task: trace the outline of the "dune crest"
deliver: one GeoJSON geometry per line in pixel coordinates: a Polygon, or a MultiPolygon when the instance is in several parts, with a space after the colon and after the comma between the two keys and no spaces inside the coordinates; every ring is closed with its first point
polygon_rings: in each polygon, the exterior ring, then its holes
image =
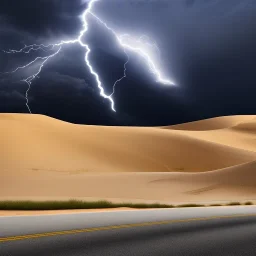
{"type": "Polygon", "coordinates": [[[193,131],[204,131],[215,130],[219,129],[230,128],[234,126],[243,122],[246,122],[254,119],[256,116],[252,115],[239,115],[235,116],[225,116],[212,118],[196,121],[181,124],[169,126],[165,126],[161,128],[168,129],[178,130],[193,131]]]}

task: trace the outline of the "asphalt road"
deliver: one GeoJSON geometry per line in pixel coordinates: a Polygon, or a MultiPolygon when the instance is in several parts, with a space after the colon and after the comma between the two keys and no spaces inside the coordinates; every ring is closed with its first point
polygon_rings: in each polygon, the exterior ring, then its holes
{"type": "Polygon", "coordinates": [[[256,255],[256,206],[244,206],[230,207],[192,208],[127,211],[120,211],[55,215],[0,217],[0,256],[26,256],[30,255],[43,256],[87,255],[98,256],[127,256],[149,256],[153,255],[166,256],[173,255],[177,256],[216,255],[241,256],[256,255]]]}

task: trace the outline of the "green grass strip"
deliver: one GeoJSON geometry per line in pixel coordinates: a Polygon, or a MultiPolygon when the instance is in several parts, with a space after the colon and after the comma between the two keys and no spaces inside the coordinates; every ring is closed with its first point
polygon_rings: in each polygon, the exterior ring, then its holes
{"type": "Polygon", "coordinates": [[[249,205],[253,205],[253,203],[249,201],[244,203],[236,202],[231,202],[227,204],[213,204],[209,205],[188,203],[190,204],[172,205],[155,203],[151,204],[139,203],[113,203],[105,200],[88,202],[84,201],[77,200],[61,201],[11,201],[0,201],[0,210],[57,210],[80,209],[94,209],[115,208],[124,207],[145,209],[148,208],[175,208],[198,207],[217,206],[221,206],[225,205],[228,206],[249,205]]]}
{"type": "Polygon", "coordinates": [[[71,200],[67,201],[0,201],[0,210],[54,210],[77,209],[91,209],[114,208],[120,207],[143,208],[172,208],[173,206],[172,205],[160,204],[156,203],[152,204],[145,204],[139,203],[135,204],[131,203],[114,203],[103,200],[101,201],[88,202],[76,200],[71,200]]]}

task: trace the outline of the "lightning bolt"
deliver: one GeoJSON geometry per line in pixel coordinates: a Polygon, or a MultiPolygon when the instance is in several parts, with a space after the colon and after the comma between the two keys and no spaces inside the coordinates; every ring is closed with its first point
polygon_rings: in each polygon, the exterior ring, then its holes
{"type": "Polygon", "coordinates": [[[111,104],[111,109],[116,112],[115,107],[114,101],[112,97],[115,91],[116,85],[122,81],[126,76],[127,66],[129,59],[128,51],[139,55],[147,62],[150,72],[154,74],[157,82],[168,85],[174,85],[174,82],[163,77],[160,70],[155,64],[153,59],[150,55],[145,47],[141,46],[134,46],[125,41],[125,38],[132,42],[134,42],[153,47],[160,52],[155,42],[151,43],[148,36],[144,35],[140,36],[139,38],[133,37],[128,34],[119,35],[111,28],[100,18],[92,12],[93,4],[99,0],[90,0],[87,8],[82,15],[83,28],[76,39],[72,40],[61,41],[58,43],[45,45],[43,44],[38,44],[26,45],[22,48],[18,50],[11,49],[7,51],[2,51],[8,54],[23,53],[28,54],[32,51],[38,51],[40,50],[45,52],[54,51],[55,47],[57,50],[53,53],[44,57],[37,57],[33,60],[27,64],[18,67],[12,71],[8,72],[4,72],[7,74],[14,73],[20,70],[20,69],[24,69],[39,61],[42,61],[37,71],[32,75],[20,81],[26,82],[28,86],[25,95],[26,101],[26,105],[30,113],[32,113],[29,105],[29,101],[28,96],[33,80],[37,78],[41,72],[43,68],[47,62],[58,54],[61,50],[63,45],[70,44],[80,44],[81,47],[85,48],[85,56],[84,61],[90,72],[94,77],[98,88],[102,97],[109,100],[111,104]],[[90,14],[93,17],[103,26],[109,31],[111,32],[116,39],[118,43],[122,48],[127,59],[124,65],[124,72],[122,77],[116,80],[113,86],[113,92],[109,95],[106,94],[99,75],[90,63],[89,57],[91,50],[88,44],[81,40],[88,30],[89,26],[87,19],[90,14]]]}
{"type": "Polygon", "coordinates": [[[47,52],[47,48],[51,47],[51,51],[54,47],[54,45],[47,45],[42,44],[38,45],[27,45],[29,46],[25,45],[24,47],[19,50],[15,50],[11,49],[8,51],[3,50],[4,53],[9,53],[7,54],[16,53],[29,53],[33,50],[34,51],[42,50],[46,52],[47,52]]]}
{"type": "MultiPolygon", "coordinates": [[[[34,74],[30,76],[23,80],[22,81],[26,82],[28,85],[28,87],[25,93],[26,103],[26,105],[30,113],[32,113],[28,103],[29,103],[28,96],[29,91],[33,80],[38,76],[42,69],[44,65],[48,60],[56,55],[60,52],[61,48],[60,46],[59,49],[54,53],[53,54],[46,57],[37,57],[36,59],[40,58],[44,60],[43,61],[40,66],[38,71],[34,74]]],[[[25,66],[30,65],[34,62],[33,61],[28,64],[25,66]]]]}
{"type": "Polygon", "coordinates": [[[115,81],[114,85],[113,86],[113,90],[111,94],[109,95],[112,96],[114,94],[116,85],[120,82],[125,78],[126,78],[126,73],[127,67],[126,67],[129,61],[129,56],[125,50],[124,51],[124,52],[127,58],[127,60],[124,64],[124,72],[122,77],[115,81]]]}

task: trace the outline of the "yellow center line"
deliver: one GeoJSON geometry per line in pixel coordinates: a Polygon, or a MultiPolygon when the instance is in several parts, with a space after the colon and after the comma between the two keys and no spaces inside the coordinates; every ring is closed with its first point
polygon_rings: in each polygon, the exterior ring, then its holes
{"type": "Polygon", "coordinates": [[[99,231],[109,230],[120,229],[136,227],[150,226],[167,224],[178,223],[187,222],[200,221],[218,219],[224,219],[242,217],[256,217],[256,214],[242,214],[240,215],[231,215],[206,217],[196,218],[183,219],[173,220],[163,221],[149,222],[130,224],[117,225],[109,226],[97,227],[81,229],[70,230],[62,231],[51,232],[32,234],[16,236],[4,237],[0,238],[0,243],[3,242],[13,241],[38,238],[56,236],[61,235],[65,235],[81,233],[85,233],[99,231]]]}

